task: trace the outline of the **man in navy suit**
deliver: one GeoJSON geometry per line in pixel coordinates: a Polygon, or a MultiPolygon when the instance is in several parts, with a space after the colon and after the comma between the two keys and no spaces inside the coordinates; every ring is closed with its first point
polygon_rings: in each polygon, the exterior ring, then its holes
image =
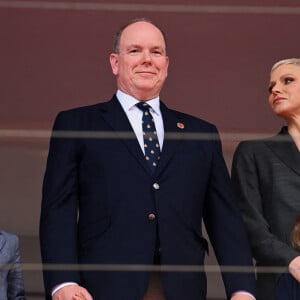
{"type": "Polygon", "coordinates": [[[241,217],[231,190],[228,173],[224,161],[216,127],[209,123],[191,116],[167,108],[160,100],[159,95],[167,75],[169,59],[166,53],[165,37],[162,31],[148,20],[138,18],[117,31],[114,43],[114,50],[110,57],[112,71],[117,79],[118,90],[110,101],[94,105],[61,112],[55,122],[44,181],[40,233],[42,260],[45,264],[44,277],[47,296],[52,295],[53,299],[120,300],[164,299],[169,300],[206,300],[206,277],[202,268],[208,243],[203,237],[201,226],[203,219],[218,260],[221,266],[242,266],[251,268],[249,272],[222,272],[228,300],[253,300],[255,281],[252,269],[252,260],[241,217]],[[199,267],[198,271],[165,270],[157,279],[149,269],[134,269],[134,266],[154,265],[166,266],[184,266],[199,267]],[[156,295],[151,295],[152,283],[159,281],[160,287],[156,295]],[[47,269],[48,264],[58,264],[58,268],[47,269]],[[148,140],[155,144],[149,153],[148,140]],[[147,128],[153,131],[148,139],[147,128]],[[149,105],[144,112],[143,102],[149,105]],[[74,268],[78,263],[79,269],[74,268]]]}

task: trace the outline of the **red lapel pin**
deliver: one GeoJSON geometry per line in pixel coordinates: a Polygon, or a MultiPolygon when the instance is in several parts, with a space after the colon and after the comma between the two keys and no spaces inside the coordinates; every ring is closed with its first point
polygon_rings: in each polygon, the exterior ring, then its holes
{"type": "Polygon", "coordinates": [[[179,122],[178,121],[177,126],[178,128],[183,129],[185,128],[183,127],[185,127],[183,123],[179,122]]]}

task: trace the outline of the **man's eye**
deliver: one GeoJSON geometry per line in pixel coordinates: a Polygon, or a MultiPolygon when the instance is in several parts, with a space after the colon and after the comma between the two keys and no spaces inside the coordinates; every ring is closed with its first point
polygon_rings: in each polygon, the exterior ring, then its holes
{"type": "Polygon", "coordinates": [[[132,49],[128,52],[130,53],[134,53],[132,54],[137,53],[138,53],[138,49],[132,49]]]}
{"type": "Polygon", "coordinates": [[[154,50],[152,53],[155,55],[162,55],[161,51],[157,50],[154,50]]]}
{"type": "Polygon", "coordinates": [[[288,77],[284,79],[284,83],[287,84],[288,84],[294,81],[294,79],[290,77],[288,77]]]}

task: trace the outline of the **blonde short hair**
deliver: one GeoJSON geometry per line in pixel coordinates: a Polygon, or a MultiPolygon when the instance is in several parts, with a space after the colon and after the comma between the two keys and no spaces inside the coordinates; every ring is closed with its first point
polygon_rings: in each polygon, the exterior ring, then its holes
{"type": "Polygon", "coordinates": [[[300,58],[287,58],[289,59],[284,59],[277,62],[273,65],[271,69],[271,73],[280,66],[283,65],[291,64],[296,65],[298,65],[300,68],[300,58]]]}

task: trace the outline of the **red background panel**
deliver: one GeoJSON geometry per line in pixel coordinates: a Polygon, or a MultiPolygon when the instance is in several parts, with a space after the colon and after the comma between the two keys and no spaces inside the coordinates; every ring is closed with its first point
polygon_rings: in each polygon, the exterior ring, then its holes
{"type": "MultiPolygon", "coordinates": [[[[273,115],[267,103],[267,89],[270,66],[277,60],[288,57],[299,56],[298,32],[300,25],[300,15],[291,9],[290,14],[254,13],[238,13],[234,11],[240,1],[219,1],[178,1],[166,1],[142,1],[153,11],[141,11],[119,10],[111,3],[111,11],[96,7],[89,9],[65,9],[42,6],[50,2],[40,1],[30,2],[41,6],[30,8],[23,8],[0,5],[0,75],[1,89],[0,126],[7,128],[51,128],[53,120],[58,111],[80,105],[90,104],[109,99],[115,90],[115,80],[110,70],[109,59],[113,35],[120,25],[135,17],[147,16],[160,25],[167,34],[168,42],[168,50],[171,62],[168,79],[162,93],[162,98],[168,105],[203,118],[215,123],[221,131],[256,132],[275,132],[282,122],[273,115]],[[217,13],[192,12],[192,8],[200,8],[204,5],[219,5],[223,7],[215,6],[217,13]],[[173,12],[177,4],[191,10],[187,12],[173,12]],[[220,13],[223,8],[233,12],[220,13]],[[161,11],[165,4],[169,10],[161,11]]],[[[276,5],[293,6],[296,1],[277,1],[265,0],[248,3],[243,2],[244,7],[257,5],[272,8],[276,5]]],[[[62,2],[53,0],[52,4],[61,3],[81,3],[77,1],[62,2]]],[[[122,0],[117,3],[134,3],[122,0]]],[[[96,1],[92,4],[101,4],[101,1],[96,1]]]]}

